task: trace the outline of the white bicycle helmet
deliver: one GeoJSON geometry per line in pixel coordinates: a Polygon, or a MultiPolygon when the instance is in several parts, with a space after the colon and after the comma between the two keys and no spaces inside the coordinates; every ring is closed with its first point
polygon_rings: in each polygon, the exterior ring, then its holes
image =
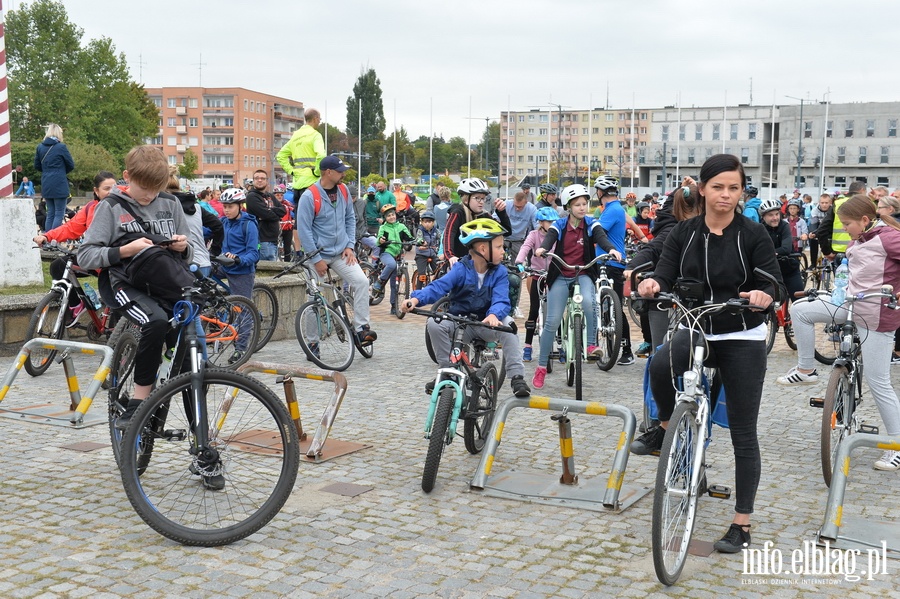
{"type": "Polygon", "coordinates": [[[486,183],[480,179],[476,178],[468,178],[462,180],[457,188],[457,193],[460,195],[471,195],[476,193],[489,194],[489,189],[486,183]]]}
{"type": "Polygon", "coordinates": [[[778,199],[771,198],[762,201],[758,208],[758,214],[761,216],[765,214],[774,210],[781,210],[781,203],[778,199]]]}
{"type": "Polygon", "coordinates": [[[589,200],[591,196],[590,191],[584,185],[578,184],[573,184],[564,188],[560,195],[560,200],[563,207],[567,207],[572,200],[581,197],[585,197],[589,200]]]}
{"type": "Polygon", "coordinates": [[[220,201],[222,204],[241,203],[245,201],[246,197],[245,190],[238,188],[230,188],[223,191],[220,197],[220,201]]]}
{"type": "Polygon", "coordinates": [[[593,187],[605,192],[614,191],[618,191],[618,180],[614,177],[606,175],[599,175],[595,181],[593,187]]]}

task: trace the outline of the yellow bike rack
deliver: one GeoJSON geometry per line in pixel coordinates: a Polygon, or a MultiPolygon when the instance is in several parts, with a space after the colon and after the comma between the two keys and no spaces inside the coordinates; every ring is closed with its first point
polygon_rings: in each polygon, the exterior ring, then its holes
{"type": "Polygon", "coordinates": [[[13,382],[33,350],[38,348],[59,351],[60,355],[57,360],[62,361],[71,401],[69,409],[71,413],[64,416],[60,415],[57,409],[50,406],[30,406],[24,409],[3,411],[26,419],[53,424],[57,424],[67,421],[76,427],[81,427],[108,421],[108,416],[104,411],[102,419],[85,423],[85,416],[93,401],[110,372],[114,350],[110,346],[73,341],[42,338],[34,338],[25,343],[13,363],[7,371],[0,386],[0,402],[5,398],[13,382]],[[102,354],[102,361],[83,397],[80,391],[73,361],[70,352],[74,352],[91,355],[102,354]]]}
{"type": "Polygon", "coordinates": [[[636,417],[629,408],[613,404],[534,396],[527,398],[510,397],[500,403],[495,414],[478,469],[470,484],[470,488],[482,491],[486,495],[530,501],[538,500],[566,507],[576,507],[596,511],[621,512],[651,491],[650,487],[630,487],[623,484],[630,446],[636,427],[636,417]],[[563,473],[559,478],[543,474],[511,472],[492,475],[493,464],[509,412],[516,408],[528,408],[560,412],[551,418],[558,423],[563,473]],[[622,419],[623,425],[616,448],[613,467],[605,484],[599,480],[580,480],[575,471],[574,452],[571,433],[570,413],[617,417],[622,419]]]}
{"type": "MultiPolygon", "coordinates": [[[[844,496],[850,472],[850,455],[856,448],[869,447],[885,450],[900,451],[900,438],[883,435],[854,434],[845,438],[839,443],[834,461],[833,473],[826,506],[825,520],[816,537],[817,544],[823,545],[827,542],[829,546],[841,549],[857,549],[866,550],[883,548],[882,542],[886,543],[886,550],[895,553],[900,553],[900,523],[887,521],[876,521],[858,517],[844,517],[844,496]]],[[[889,485],[895,484],[892,476],[889,485]]]]}
{"type": "Polygon", "coordinates": [[[324,453],[323,449],[347,390],[348,384],[345,376],[339,372],[293,366],[292,365],[254,361],[250,361],[238,368],[238,372],[244,373],[251,372],[279,375],[275,382],[283,385],[286,401],[290,415],[295,424],[301,442],[300,449],[308,461],[321,462],[369,447],[369,445],[359,443],[335,440],[330,440],[328,454],[324,453]],[[303,430],[299,405],[294,388],[294,377],[318,381],[334,382],[334,389],[329,402],[320,420],[312,439],[307,441],[308,437],[303,430]]]}

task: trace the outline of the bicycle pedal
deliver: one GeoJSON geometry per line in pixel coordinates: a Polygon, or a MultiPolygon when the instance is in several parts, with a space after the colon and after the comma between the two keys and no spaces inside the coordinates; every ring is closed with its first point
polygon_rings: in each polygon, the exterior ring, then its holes
{"type": "Polygon", "coordinates": [[[824,407],[824,399],[819,397],[809,397],[809,406],[816,408],[820,408],[820,409],[824,407]]]}
{"type": "Polygon", "coordinates": [[[859,432],[861,433],[879,435],[879,427],[873,425],[861,424],[859,426],[859,432]]]}
{"type": "Polygon", "coordinates": [[[714,484],[709,486],[707,490],[707,494],[711,497],[722,499],[730,499],[731,495],[731,488],[727,486],[723,485],[714,484]]]}

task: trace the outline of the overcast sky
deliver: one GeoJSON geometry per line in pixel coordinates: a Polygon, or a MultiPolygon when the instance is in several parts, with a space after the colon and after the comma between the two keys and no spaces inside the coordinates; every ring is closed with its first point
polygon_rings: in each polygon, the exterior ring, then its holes
{"type": "MultiPolygon", "coordinates": [[[[237,86],[297,100],[326,112],[328,121],[342,130],[346,127],[346,101],[362,68],[374,67],[381,81],[388,132],[403,124],[413,139],[429,133],[431,117],[435,133],[454,136],[480,138],[487,117],[496,120],[505,109],[524,110],[553,102],[575,109],[606,106],[616,108],[673,106],[680,91],[682,106],[713,106],[751,102],[755,104],[795,103],[785,95],[821,100],[829,88],[833,102],[900,100],[900,81],[896,73],[900,50],[893,32],[900,13],[898,0],[756,0],[748,3],[729,0],[459,0],[455,1],[397,0],[326,2],[157,0],[149,2],[94,0],[63,0],[71,21],[83,28],[87,39],[107,35],[127,58],[134,77],[149,87],[199,85],[202,52],[202,84],[208,87],[237,86]]],[[[24,4],[17,0],[3,7],[24,4]]]]}

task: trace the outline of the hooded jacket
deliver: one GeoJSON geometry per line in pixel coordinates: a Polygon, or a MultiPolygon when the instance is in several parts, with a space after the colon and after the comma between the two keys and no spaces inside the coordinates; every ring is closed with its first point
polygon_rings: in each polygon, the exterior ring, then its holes
{"type": "MultiPolygon", "coordinates": [[[[211,266],[210,257],[210,253],[206,246],[203,229],[204,226],[202,212],[207,212],[199,208],[196,197],[193,193],[187,192],[173,191],[172,193],[179,201],[186,218],[190,232],[188,239],[190,245],[193,249],[193,263],[200,267],[206,267],[211,266]]],[[[218,228],[221,232],[221,222],[218,228]]],[[[214,221],[217,219],[210,214],[214,221]]]]}
{"type": "Polygon", "coordinates": [[[224,229],[224,236],[222,248],[222,253],[230,253],[239,257],[239,263],[223,268],[227,274],[249,274],[255,272],[256,265],[259,260],[258,245],[258,229],[254,215],[241,211],[238,218],[232,220],[227,217],[222,217],[221,221],[224,229]]]}
{"type": "Polygon", "coordinates": [[[66,145],[54,137],[47,137],[37,147],[34,159],[34,166],[35,170],[42,172],[41,181],[41,196],[48,199],[63,199],[68,198],[70,194],[68,181],[66,175],[75,168],[73,159],[66,145]]]}
{"type": "Polygon", "coordinates": [[[259,242],[277,243],[281,233],[281,219],[286,215],[286,209],[267,192],[251,189],[246,196],[246,211],[255,217],[259,228],[259,242]]]}
{"type": "MultiPolygon", "coordinates": [[[[877,292],[884,285],[892,285],[895,290],[900,289],[900,232],[879,220],[869,229],[863,232],[857,240],[851,243],[846,252],[850,273],[847,296],[877,292]]],[[[857,302],[854,307],[854,321],[867,329],[882,332],[891,332],[900,328],[900,311],[887,308],[883,299],[877,302],[873,300],[857,302]]]]}
{"type": "Polygon", "coordinates": [[[509,296],[509,283],[506,269],[502,267],[491,268],[485,274],[483,283],[479,286],[477,273],[472,256],[465,256],[456,263],[447,274],[421,289],[412,292],[411,297],[419,300],[422,305],[432,304],[444,296],[449,294],[450,302],[448,310],[451,314],[465,316],[472,314],[479,320],[483,320],[488,314],[492,314],[501,321],[509,314],[511,307],[509,296]]]}
{"type": "Polygon", "coordinates": [[[652,238],[649,243],[644,245],[634,256],[625,268],[630,270],[649,262],[655,266],[659,260],[666,239],[672,230],[678,222],[675,217],[672,211],[672,201],[667,201],[662,208],[658,209],[652,230],[652,238]]]}
{"type": "Polygon", "coordinates": [[[758,209],[762,201],[759,197],[754,197],[746,201],[743,211],[743,215],[754,222],[760,222],[760,217],[758,209]]]}

